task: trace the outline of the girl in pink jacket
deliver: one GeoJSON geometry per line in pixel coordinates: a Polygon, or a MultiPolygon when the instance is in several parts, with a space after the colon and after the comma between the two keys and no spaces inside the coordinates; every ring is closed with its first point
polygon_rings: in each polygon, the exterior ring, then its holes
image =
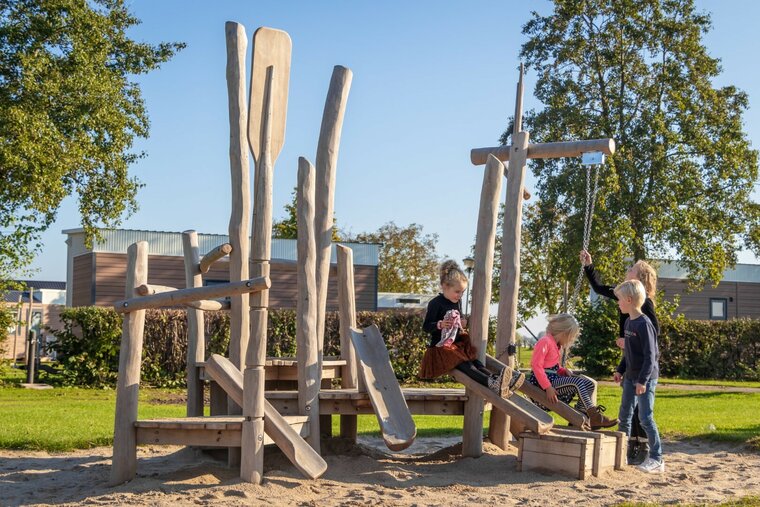
{"type": "Polygon", "coordinates": [[[579,401],[579,408],[588,415],[592,429],[606,428],[618,424],[618,419],[610,419],[602,415],[606,407],[594,404],[596,386],[594,380],[581,375],[576,375],[570,370],[560,366],[561,348],[569,349],[576,339],[580,331],[579,324],[571,314],[560,314],[549,318],[546,333],[535,345],[531,362],[532,373],[527,381],[545,390],[548,399],[556,404],[558,400],[569,404],[577,394],[579,401]]]}

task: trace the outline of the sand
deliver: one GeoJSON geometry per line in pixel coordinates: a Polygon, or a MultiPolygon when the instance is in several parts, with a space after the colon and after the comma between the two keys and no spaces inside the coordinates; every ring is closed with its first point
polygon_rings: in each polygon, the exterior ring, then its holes
{"type": "Polygon", "coordinates": [[[732,445],[692,441],[665,441],[666,474],[645,474],[631,467],[582,481],[572,480],[556,475],[516,471],[516,449],[503,451],[488,443],[484,445],[485,454],[478,459],[460,457],[458,439],[420,439],[404,453],[386,453],[380,440],[361,438],[359,446],[326,455],[329,469],[319,480],[306,480],[277,450],[268,448],[264,483],[260,485],[245,484],[238,477],[238,471],[204,453],[180,447],[139,447],[138,477],[128,483],[112,488],[107,485],[110,467],[111,448],[98,448],[61,454],[23,451],[0,451],[0,505],[148,505],[165,506],[204,505],[315,505],[322,506],[377,505],[529,505],[544,506],[561,504],[591,506],[615,504],[624,501],[655,502],[669,504],[685,502],[710,504],[746,496],[760,496],[760,454],[732,445]]]}

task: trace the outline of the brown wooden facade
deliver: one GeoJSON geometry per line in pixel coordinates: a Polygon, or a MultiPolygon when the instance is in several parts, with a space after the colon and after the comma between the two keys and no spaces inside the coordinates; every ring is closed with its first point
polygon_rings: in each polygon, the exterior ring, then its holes
{"type": "Polygon", "coordinates": [[[680,297],[679,305],[676,312],[692,320],[727,320],[739,318],[760,318],[760,283],[733,281],[722,281],[715,287],[708,285],[700,291],[694,292],[688,292],[686,280],[662,278],[658,280],[658,290],[663,290],[667,301],[673,301],[676,295],[680,297]],[[722,306],[724,310],[724,317],[718,311],[722,306]]]}
{"type": "MultiPolygon", "coordinates": [[[[73,277],[71,291],[72,297],[71,306],[111,306],[116,301],[124,298],[127,260],[127,254],[103,252],[89,252],[73,258],[73,277]]],[[[271,308],[290,308],[295,309],[297,292],[296,262],[273,259],[271,263],[270,276],[272,284],[270,291],[269,298],[271,308]]],[[[162,255],[150,255],[148,263],[148,284],[185,288],[184,262],[182,257],[162,255]]],[[[377,266],[355,265],[354,270],[357,310],[375,311],[377,304],[377,266]]],[[[223,260],[218,262],[203,276],[204,284],[223,283],[229,281],[229,272],[228,263],[223,260]]],[[[331,265],[327,303],[329,312],[338,309],[337,278],[337,265],[331,265]]]]}

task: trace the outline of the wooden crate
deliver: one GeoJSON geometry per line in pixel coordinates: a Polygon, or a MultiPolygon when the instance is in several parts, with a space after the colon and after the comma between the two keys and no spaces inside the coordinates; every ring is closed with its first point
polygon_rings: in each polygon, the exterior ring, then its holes
{"type": "Polygon", "coordinates": [[[558,427],[554,427],[552,432],[559,435],[576,436],[582,436],[594,439],[594,448],[592,470],[593,476],[598,476],[605,471],[612,470],[622,470],[626,463],[627,436],[622,432],[618,431],[582,431],[574,428],[558,427]]]}
{"type": "Polygon", "coordinates": [[[556,473],[579,479],[584,479],[591,474],[593,461],[593,445],[594,439],[586,437],[570,436],[563,436],[555,434],[540,435],[532,432],[524,432],[519,434],[518,441],[518,450],[517,471],[523,471],[536,470],[541,472],[556,473]]]}

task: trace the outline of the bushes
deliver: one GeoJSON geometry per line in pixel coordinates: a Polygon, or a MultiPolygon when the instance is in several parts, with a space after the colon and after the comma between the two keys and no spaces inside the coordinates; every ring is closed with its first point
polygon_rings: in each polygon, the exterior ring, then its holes
{"type": "MultiPolygon", "coordinates": [[[[667,377],[754,380],[760,379],[760,320],[740,319],[728,321],[703,321],[687,320],[680,316],[671,316],[668,304],[658,304],[657,310],[660,327],[659,345],[660,349],[660,375],[667,377]]],[[[617,306],[614,301],[604,300],[597,304],[581,307],[575,312],[582,327],[582,332],[573,351],[584,369],[594,376],[610,376],[619,362],[621,351],[616,347],[614,340],[618,333],[617,306]]]]}
{"type": "MultiPolygon", "coordinates": [[[[61,315],[64,329],[52,331],[57,341],[52,345],[64,369],[63,380],[64,384],[98,387],[115,385],[118,368],[118,353],[120,345],[122,318],[113,309],[93,307],[67,308],[61,315]]],[[[167,387],[184,386],[187,348],[187,328],[185,310],[147,310],[146,315],[141,374],[143,382],[154,386],[167,387]]],[[[358,312],[357,317],[359,328],[375,323],[383,333],[396,374],[401,381],[414,380],[429,337],[422,330],[422,316],[417,313],[392,313],[358,312]]],[[[296,356],[296,325],[295,312],[291,310],[273,310],[269,312],[267,356],[296,356]]],[[[227,354],[229,342],[229,316],[227,312],[205,312],[204,325],[207,355],[213,353],[227,354]]],[[[330,356],[340,356],[339,317],[334,311],[327,314],[324,354],[330,356]]]]}

